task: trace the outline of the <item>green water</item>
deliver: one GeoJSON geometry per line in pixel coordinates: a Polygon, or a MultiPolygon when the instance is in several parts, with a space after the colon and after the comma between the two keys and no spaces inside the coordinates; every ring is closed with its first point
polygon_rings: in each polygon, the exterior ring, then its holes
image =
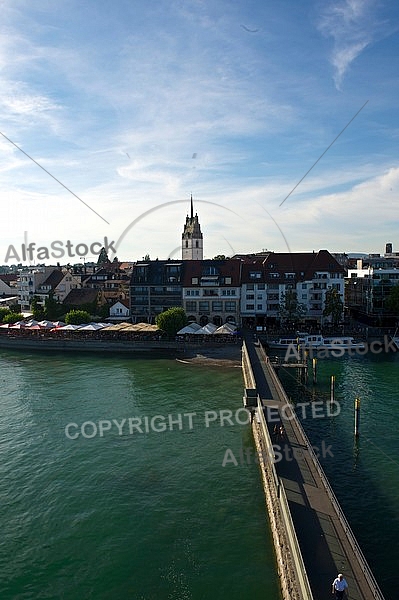
{"type": "Polygon", "coordinates": [[[280,377],[289,395],[294,402],[328,402],[331,374],[336,376],[336,397],[341,411],[335,418],[324,418],[326,411],[319,410],[321,417],[313,418],[309,407],[298,408],[297,412],[312,443],[320,447],[323,441],[331,447],[332,458],[328,452],[321,462],[349,522],[386,599],[394,600],[398,599],[399,529],[399,354],[369,355],[362,357],[358,356],[318,360],[318,384],[305,386],[299,382],[293,369],[281,370],[280,377]],[[357,441],[354,435],[354,399],[360,397],[360,434],[357,441]]]}
{"type": "Polygon", "coordinates": [[[257,464],[221,466],[228,447],[235,453],[252,443],[249,426],[214,421],[205,426],[206,411],[235,410],[242,406],[242,378],[240,368],[212,368],[173,361],[78,355],[13,353],[2,351],[0,355],[0,600],[51,599],[158,599],[279,600],[279,594],[274,555],[257,464]],[[100,421],[119,422],[122,436],[116,426],[94,435],[100,421]],[[137,426],[140,417],[143,433],[120,424],[131,417],[137,426]],[[170,414],[175,423],[164,431],[158,431],[170,414]],[[74,422],[70,434],[80,433],[76,440],[66,437],[65,427],[74,422]],[[177,414],[197,413],[183,418],[180,427],[177,414]]]}

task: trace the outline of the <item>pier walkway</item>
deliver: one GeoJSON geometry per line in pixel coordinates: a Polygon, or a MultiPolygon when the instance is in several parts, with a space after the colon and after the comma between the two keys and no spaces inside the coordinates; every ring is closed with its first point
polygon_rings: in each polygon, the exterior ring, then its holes
{"type": "Polygon", "coordinates": [[[323,600],[332,597],[331,590],[332,582],[338,573],[343,573],[348,583],[350,600],[383,600],[383,596],[366,561],[303,429],[262,346],[248,338],[244,345],[250,365],[250,377],[244,372],[247,387],[251,387],[251,379],[257,392],[258,414],[254,424],[254,433],[258,448],[264,454],[268,448],[270,464],[270,451],[281,451],[277,460],[271,468],[274,474],[277,494],[273,501],[281,504],[281,497],[287,502],[301,558],[297,559],[296,574],[306,582],[297,582],[302,591],[296,597],[306,599],[323,600]],[[276,438],[272,430],[279,418],[284,427],[284,436],[276,438]],[[301,565],[305,570],[304,577],[299,573],[301,565]],[[310,586],[311,592],[307,590],[306,585],[310,586]]]}

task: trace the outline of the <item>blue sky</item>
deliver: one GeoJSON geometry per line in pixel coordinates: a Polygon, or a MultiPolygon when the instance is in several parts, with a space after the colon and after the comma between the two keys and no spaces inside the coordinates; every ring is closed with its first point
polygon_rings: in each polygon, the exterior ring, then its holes
{"type": "Polygon", "coordinates": [[[205,257],[266,249],[277,251],[309,251],[326,248],[333,252],[383,252],[387,241],[398,251],[399,135],[398,112],[399,82],[399,10],[396,3],[370,0],[310,1],[282,0],[271,2],[208,0],[87,0],[83,3],[73,0],[0,0],[0,131],[84,201],[76,198],[8,141],[0,135],[0,265],[12,243],[18,253],[24,239],[46,248],[55,240],[77,244],[120,240],[116,253],[121,260],[136,260],[148,253],[153,258],[180,257],[181,234],[192,193],[203,231],[205,257]],[[285,202],[286,197],[364,104],[361,111],[285,202]]]}

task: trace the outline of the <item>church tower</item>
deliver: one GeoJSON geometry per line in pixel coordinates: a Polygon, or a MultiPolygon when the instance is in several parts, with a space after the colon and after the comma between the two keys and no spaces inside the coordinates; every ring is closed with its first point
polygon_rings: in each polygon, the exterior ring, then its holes
{"type": "Polygon", "coordinates": [[[203,260],[203,237],[198,219],[198,215],[193,213],[193,199],[191,194],[191,216],[187,215],[183,233],[182,236],[182,260],[203,260]]]}

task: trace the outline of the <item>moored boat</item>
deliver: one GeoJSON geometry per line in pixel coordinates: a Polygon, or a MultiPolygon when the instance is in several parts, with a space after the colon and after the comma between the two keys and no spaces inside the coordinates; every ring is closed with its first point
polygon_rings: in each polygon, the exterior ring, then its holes
{"type": "Polygon", "coordinates": [[[364,343],[357,341],[351,336],[331,336],[325,337],[319,334],[307,334],[295,337],[285,337],[278,340],[273,340],[268,342],[269,347],[273,349],[283,349],[294,348],[324,350],[335,350],[364,349],[365,347],[364,343]]]}

